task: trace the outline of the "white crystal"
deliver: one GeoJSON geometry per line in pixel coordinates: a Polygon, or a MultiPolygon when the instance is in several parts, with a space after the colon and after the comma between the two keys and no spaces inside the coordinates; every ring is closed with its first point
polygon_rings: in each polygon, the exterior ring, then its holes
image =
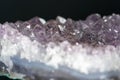
{"type": "Polygon", "coordinates": [[[65,27],[65,26],[58,25],[58,26],[60,30],[60,31],[64,31],[65,27]]]}
{"type": "Polygon", "coordinates": [[[47,23],[46,22],[46,20],[42,18],[39,18],[40,22],[43,24],[47,23]]]}
{"type": "Polygon", "coordinates": [[[66,19],[60,16],[57,17],[57,18],[60,22],[60,23],[64,24],[66,21],[66,19]]]}
{"type": "MultiPolygon", "coordinates": [[[[59,65],[63,66],[67,66],[68,67],[79,71],[80,72],[88,74],[89,73],[98,71],[102,72],[114,70],[119,70],[120,68],[120,61],[119,63],[120,58],[119,55],[120,49],[118,49],[119,47],[116,48],[112,46],[109,46],[109,45],[104,48],[100,47],[94,49],[94,48],[88,46],[84,46],[84,48],[82,44],[79,44],[72,46],[69,42],[65,41],[61,43],[59,43],[59,45],[52,42],[50,42],[46,47],[42,47],[45,46],[36,41],[31,41],[28,37],[21,35],[19,37],[20,40],[16,43],[12,43],[12,38],[8,40],[9,37],[12,37],[7,35],[5,39],[4,37],[1,42],[2,48],[1,56],[1,60],[3,60],[8,66],[8,61],[12,61],[10,59],[10,57],[15,56],[18,52],[20,56],[20,57],[28,60],[29,62],[34,61],[40,61],[55,68],[59,69],[59,65]],[[87,55],[89,54],[94,54],[92,55],[87,55]],[[22,52],[19,52],[20,51],[22,52]]],[[[8,30],[9,32],[9,28],[7,28],[8,30]]],[[[14,29],[11,31],[15,31],[14,29]]],[[[13,63],[9,62],[11,63],[9,66],[13,63]]],[[[15,39],[18,37],[14,38],[15,39]]],[[[16,35],[18,35],[17,33],[16,35]]]]}
{"type": "Polygon", "coordinates": [[[25,26],[29,29],[32,27],[29,25],[25,26]]]}

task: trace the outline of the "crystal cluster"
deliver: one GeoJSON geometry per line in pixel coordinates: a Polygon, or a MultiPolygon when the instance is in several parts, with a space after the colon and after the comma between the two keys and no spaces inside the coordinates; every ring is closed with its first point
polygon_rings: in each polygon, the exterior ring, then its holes
{"type": "Polygon", "coordinates": [[[8,74],[12,78],[20,78],[28,80],[40,80],[41,78],[42,77],[48,80],[48,79],[52,79],[59,80],[56,78],[65,79],[86,79],[84,80],[89,79],[91,80],[96,79],[105,79],[115,77],[119,77],[120,73],[120,55],[120,15],[115,14],[108,16],[101,17],[99,14],[92,14],[85,19],[87,20],[80,20],[76,21],[69,18],[67,19],[64,18],[59,16],[55,19],[47,21],[41,18],[37,17],[35,17],[29,20],[24,22],[22,21],[18,21],[14,23],[9,23],[7,22],[3,24],[0,24],[0,75],[8,74]]]}
{"type": "Polygon", "coordinates": [[[46,22],[46,21],[41,18],[37,17],[34,18],[28,21],[23,22],[21,21],[17,21],[15,24],[11,23],[5,23],[8,24],[12,27],[16,29],[21,33],[24,35],[28,36],[31,40],[36,40],[40,42],[40,43],[57,42],[62,42],[66,40],[73,44],[78,43],[87,43],[93,45],[115,45],[113,46],[119,45],[119,40],[120,34],[119,36],[120,28],[120,16],[115,14],[114,14],[111,16],[104,16],[103,18],[98,14],[95,14],[88,16],[86,20],[84,22],[83,20],[75,21],[69,18],[67,20],[61,17],[60,16],[55,19],[57,20],[50,20],[46,22]]]}

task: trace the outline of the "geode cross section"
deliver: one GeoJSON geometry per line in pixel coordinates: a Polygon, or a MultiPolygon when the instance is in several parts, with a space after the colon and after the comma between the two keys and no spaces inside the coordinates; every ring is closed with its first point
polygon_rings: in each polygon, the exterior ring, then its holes
{"type": "Polygon", "coordinates": [[[68,80],[82,79],[83,80],[100,80],[111,79],[115,77],[119,79],[120,71],[120,15],[115,14],[108,16],[101,17],[99,14],[94,14],[87,17],[86,20],[80,20],[76,21],[69,18],[67,19],[64,18],[59,16],[55,19],[53,19],[46,21],[44,19],[37,17],[35,17],[27,21],[18,21],[14,23],[11,23],[7,22],[3,24],[0,24],[0,75],[6,75],[11,78],[16,79],[14,78],[29,80],[39,80],[43,79],[48,80],[48,79],[61,80],[61,79],[68,80]]]}

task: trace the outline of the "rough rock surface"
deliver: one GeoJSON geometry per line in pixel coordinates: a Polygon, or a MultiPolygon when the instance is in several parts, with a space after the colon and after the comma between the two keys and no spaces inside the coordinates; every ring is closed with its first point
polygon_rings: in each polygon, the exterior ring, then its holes
{"type": "Polygon", "coordinates": [[[32,18],[28,21],[22,22],[24,21],[18,21],[14,23],[9,23],[7,22],[3,24],[0,24],[0,75],[6,75],[11,77],[12,78],[17,78],[29,80],[40,80],[42,76],[45,80],[51,79],[55,80],[62,79],[69,79],[67,80],[74,79],[83,79],[87,80],[104,79],[104,80],[108,78],[109,79],[113,77],[119,78],[120,72],[120,19],[120,15],[115,14],[108,16],[101,17],[99,14],[94,14],[87,17],[86,20],[82,20],[76,21],[69,18],[67,19],[64,18],[59,16],[55,19],[47,21],[41,18],[37,17],[32,18]]]}

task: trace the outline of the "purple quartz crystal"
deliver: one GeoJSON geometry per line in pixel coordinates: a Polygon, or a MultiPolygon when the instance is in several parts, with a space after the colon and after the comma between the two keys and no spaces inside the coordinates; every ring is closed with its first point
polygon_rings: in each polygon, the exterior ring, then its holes
{"type": "Polygon", "coordinates": [[[88,43],[93,45],[97,45],[101,44],[106,45],[116,45],[118,44],[114,42],[119,42],[119,28],[120,24],[119,19],[119,15],[105,16],[107,17],[100,18],[102,17],[98,14],[94,14],[87,17],[86,21],[74,21],[71,19],[67,19],[65,23],[60,23],[59,20],[51,20],[49,21],[45,24],[44,25],[40,22],[39,17],[36,17],[32,19],[27,22],[27,21],[22,23],[18,22],[16,22],[17,27],[18,25],[21,27],[17,29],[24,35],[29,36],[34,35],[37,40],[44,43],[53,41],[54,42],[64,41],[66,40],[70,42],[75,44],[76,42],[81,43],[88,43]]]}
{"type": "Polygon", "coordinates": [[[41,23],[39,17],[35,17],[32,19],[28,21],[23,22],[19,21],[12,25],[13,27],[14,28],[15,28],[21,33],[40,42],[41,43],[52,42],[50,41],[57,42],[61,42],[66,40],[70,42],[71,44],[80,43],[87,43],[91,45],[101,45],[99,44],[106,45],[115,45],[113,46],[119,45],[119,36],[120,16],[118,15],[106,16],[102,18],[99,14],[95,14],[88,16],[85,21],[79,20],[80,21],[75,21],[71,19],[67,19],[66,22],[62,23],[59,20],[59,18],[55,19],[57,20],[52,20],[48,21],[44,24],[41,23]],[[118,43],[118,44],[116,43],[117,41],[118,43]]]}
{"type": "Polygon", "coordinates": [[[119,79],[120,71],[120,37],[120,15],[115,14],[108,16],[101,17],[99,14],[92,14],[85,19],[87,20],[80,20],[76,21],[71,19],[71,18],[66,19],[64,18],[59,16],[55,19],[53,19],[46,21],[44,19],[37,17],[35,17],[29,20],[24,22],[22,21],[18,21],[14,23],[9,23],[7,22],[3,24],[0,24],[0,75],[8,74],[11,78],[18,78],[28,80],[41,80],[41,77],[45,79],[45,80],[52,79],[57,80],[61,79],[68,80],[72,79],[73,80],[77,79],[78,80],[80,79],[85,80],[106,80],[111,79],[115,77],[119,79]]]}

